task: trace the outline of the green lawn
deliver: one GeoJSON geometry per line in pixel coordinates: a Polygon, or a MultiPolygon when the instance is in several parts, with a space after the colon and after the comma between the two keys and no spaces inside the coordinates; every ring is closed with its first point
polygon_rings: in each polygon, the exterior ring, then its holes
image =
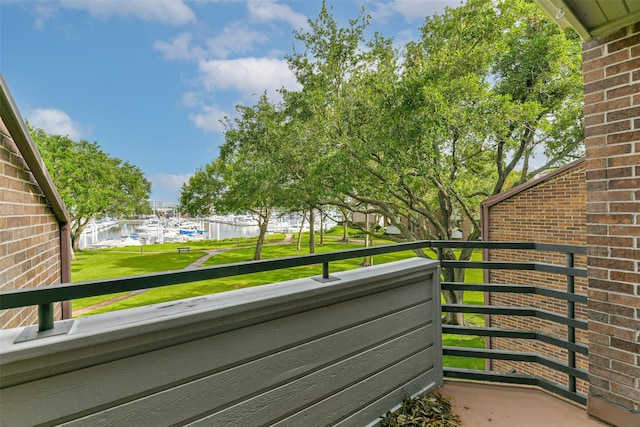
{"type": "MultiPolygon", "coordinates": [[[[185,243],[172,243],[92,251],[82,251],[77,254],[77,260],[72,263],[72,281],[77,282],[127,276],[182,269],[206,254],[204,250],[223,250],[207,260],[203,266],[220,265],[247,261],[253,258],[255,239],[229,239],[221,241],[201,241],[185,243]],[[191,253],[177,253],[177,247],[191,246],[191,253]]],[[[94,314],[187,298],[305,277],[322,275],[322,265],[313,265],[286,269],[156,288],[91,311],[94,314]]],[[[296,251],[296,240],[283,244],[269,244],[283,242],[284,234],[269,236],[263,251],[263,259],[269,259],[294,256],[308,253],[308,235],[303,237],[302,252],[296,251]]],[[[444,334],[443,345],[484,348],[484,337],[478,337],[444,334]]],[[[317,253],[362,248],[362,243],[350,244],[337,241],[336,236],[341,237],[341,230],[332,236],[328,236],[323,245],[315,247],[317,253]]],[[[484,369],[484,360],[445,356],[444,361],[445,366],[484,369]]],[[[416,256],[411,250],[374,256],[373,263],[377,265],[416,256]]],[[[363,257],[332,262],[329,269],[332,273],[361,267],[363,257]]],[[[73,300],[73,310],[91,306],[120,294],[102,296],[73,300]]],[[[465,292],[465,304],[483,304],[483,292],[465,292]]],[[[466,282],[482,283],[482,270],[466,270],[466,282]]],[[[466,321],[475,325],[484,325],[483,315],[466,314],[466,321]]],[[[473,254],[473,260],[481,260],[481,252],[473,254]]],[[[385,243],[378,239],[376,243],[385,243]]]]}
{"type": "MultiPolygon", "coordinates": [[[[140,253],[140,247],[122,248],[116,250],[84,251],[76,253],[77,260],[72,262],[71,269],[73,282],[79,282],[129,276],[182,269],[203,256],[204,252],[177,253],[176,249],[171,250],[163,245],[157,245],[153,252],[147,249],[144,253],[140,253]]],[[[121,294],[112,294],[73,300],[73,306],[74,310],[95,304],[121,294]]]]}
{"type": "MultiPolygon", "coordinates": [[[[156,288],[143,293],[92,311],[92,314],[204,295],[248,287],[312,276],[322,275],[322,265],[313,265],[245,275],[156,288]]],[[[164,247],[151,253],[148,248],[144,254],[110,251],[94,257],[99,268],[91,272],[91,279],[115,277],[118,270],[127,275],[147,273],[184,268],[192,262],[205,255],[204,251],[195,253],[192,245],[192,252],[179,254],[175,252],[165,253],[164,247]],[[147,271],[135,271],[124,267],[130,261],[139,265],[140,270],[147,269],[147,271]],[[160,259],[156,262],[148,261],[155,256],[160,259]],[[104,270],[109,271],[112,275],[106,276],[104,270]]],[[[235,244],[229,251],[216,254],[202,265],[206,266],[220,265],[247,261],[253,258],[254,247],[245,247],[244,242],[239,249],[235,244]]],[[[295,249],[295,243],[267,246],[263,247],[263,259],[269,259],[300,255],[295,249]]],[[[330,264],[330,271],[335,272],[358,268],[363,258],[335,261],[330,264]]],[[[395,261],[416,255],[411,252],[398,252],[374,257],[374,263],[378,264],[395,261]]],[[[363,246],[340,243],[328,243],[316,248],[316,253],[331,252],[341,250],[359,248],[363,246]]],[[[88,306],[113,297],[114,295],[74,300],[74,309],[88,306]]],[[[78,270],[92,269],[89,264],[78,270]]],[[[89,280],[87,276],[79,280],[89,280]]],[[[74,274],[74,281],[78,280],[74,274]]]]}
{"type": "MultiPolygon", "coordinates": [[[[443,346],[456,346],[478,348],[485,348],[485,337],[448,334],[443,334],[443,346]]],[[[444,356],[443,361],[444,366],[451,367],[484,370],[485,366],[485,359],[468,358],[453,356],[444,356]]],[[[464,304],[480,305],[484,304],[484,292],[468,291],[464,295],[464,304]]],[[[467,269],[465,272],[465,283],[483,283],[483,273],[481,269],[467,269]]],[[[465,321],[469,324],[479,326],[485,326],[484,315],[472,314],[465,314],[465,321]]],[[[482,251],[475,251],[472,256],[472,260],[477,261],[482,261],[482,251]]]]}

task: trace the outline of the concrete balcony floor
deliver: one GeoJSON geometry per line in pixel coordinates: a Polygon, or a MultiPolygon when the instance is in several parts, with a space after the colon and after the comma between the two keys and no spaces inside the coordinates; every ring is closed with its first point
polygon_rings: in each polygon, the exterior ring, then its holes
{"type": "Polygon", "coordinates": [[[438,390],[442,395],[450,398],[454,413],[460,416],[462,426],[467,427],[577,427],[596,427],[609,425],[588,417],[585,409],[579,406],[545,392],[536,388],[529,387],[446,380],[444,386],[438,390]]]}

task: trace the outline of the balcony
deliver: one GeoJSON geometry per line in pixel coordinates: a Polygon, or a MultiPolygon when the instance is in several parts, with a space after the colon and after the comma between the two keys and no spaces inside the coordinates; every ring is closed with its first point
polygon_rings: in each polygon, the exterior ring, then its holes
{"type": "Polygon", "coordinates": [[[150,425],[373,425],[386,411],[395,409],[404,397],[438,389],[451,399],[465,426],[537,425],[594,426],[600,423],[588,419],[583,406],[587,399],[575,381],[588,381],[587,371],[576,364],[576,354],[587,355],[588,346],[576,341],[576,330],[586,330],[586,320],[575,318],[575,304],[585,304],[586,296],[574,293],[574,278],[586,276],[586,270],[573,266],[573,255],[584,254],[584,247],[521,243],[423,241],[331,253],[244,263],[102,281],[57,285],[36,289],[0,293],[0,309],[39,305],[40,326],[0,331],[0,388],[3,410],[0,414],[1,425],[112,425],[120,423],[150,425]],[[323,276],[292,281],[69,320],[53,322],[53,302],[312,264],[323,264],[323,276]],[[568,288],[562,291],[523,285],[440,282],[440,269],[456,267],[535,272],[565,279],[568,288]],[[533,307],[440,304],[440,289],[540,295],[559,301],[567,309],[564,314],[533,307]],[[550,251],[567,257],[564,266],[537,262],[481,262],[444,260],[443,250],[465,247],[537,253],[550,251]],[[475,313],[550,321],[566,332],[561,336],[538,330],[487,327],[483,325],[441,326],[441,312],[475,313]],[[530,351],[442,346],[442,333],[545,343],[559,349],[563,359],[530,351]],[[330,273],[331,261],[430,247],[440,255],[438,260],[418,258],[350,271],[330,273]],[[539,374],[443,367],[443,356],[466,357],[534,364],[539,374]]]}
{"type": "Polygon", "coordinates": [[[538,427],[542,425],[551,426],[574,427],[590,427],[605,426],[606,424],[589,418],[584,408],[568,401],[554,396],[535,387],[491,384],[492,383],[473,383],[466,381],[445,381],[445,384],[439,391],[443,396],[450,397],[454,412],[460,416],[462,426],[477,427],[538,427]]]}

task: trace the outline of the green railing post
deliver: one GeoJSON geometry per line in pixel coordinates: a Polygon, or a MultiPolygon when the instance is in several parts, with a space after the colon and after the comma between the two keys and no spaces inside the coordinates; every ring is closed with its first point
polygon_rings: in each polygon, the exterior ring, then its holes
{"type": "MultiPolygon", "coordinates": [[[[575,305],[574,301],[568,300],[567,303],[567,317],[571,319],[575,319],[575,305]]],[[[575,292],[574,280],[574,276],[567,274],[567,293],[572,294],[575,292]]],[[[568,363],[569,367],[574,368],[576,367],[576,361],[575,352],[568,348],[568,363]]],[[[570,392],[575,393],[576,391],[576,377],[572,375],[569,375],[568,380],[568,387],[570,392]]],[[[567,339],[569,343],[575,343],[575,328],[568,324],[567,339]]],[[[566,253],[566,265],[569,269],[574,267],[574,253],[566,253]]]]}
{"type": "Polygon", "coordinates": [[[322,265],[322,278],[325,279],[329,279],[329,263],[327,262],[323,262],[322,265]]]}
{"type": "Polygon", "coordinates": [[[53,303],[47,303],[38,305],[38,315],[39,327],[38,331],[41,332],[53,329],[54,327],[54,307],[53,303]]]}

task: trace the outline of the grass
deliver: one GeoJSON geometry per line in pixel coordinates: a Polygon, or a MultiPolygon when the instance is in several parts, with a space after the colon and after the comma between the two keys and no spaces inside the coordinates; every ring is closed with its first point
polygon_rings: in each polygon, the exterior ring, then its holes
{"type": "MultiPolygon", "coordinates": [[[[190,264],[204,255],[204,252],[194,252],[178,254],[176,250],[168,253],[168,249],[162,248],[163,252],[150,252],[140,253],[140,249],[120,248],[120,250],[83,251],[77,254],[77,260],[73,262],[71,268],[73,282],[79,282],[128,276],[183,269],[190,264]]],[[[123,293],[77,299],[73,301],[73,309],[75,310],[96,304],[122,294],[123,293]]]]}
{"type": "MultiPolygon", "coordinates": [[[[216,241],[197,241],[186,243],[170,243],[93,251],[82,251],[77,254],[77,260],[72,263],[72,280],[78,282],[183,269],[204,255],[206,250],[221,250],[205,262],[204,267],[252,260],[256,238],[245,238],[216,241]],[[177,253],[177,247],[191,246],[191,253],[177,253]]],[[[286,269],[156,288],[145,292],[90,311],[94,314],[187,298],[306,277],[322,275],[322,266],[318,264],[286,269]]],[[[303,248],[301,252],[296,251],[296,237],[290,243],[282,244],[285,236],[281,234],[269,235],[263,250],[263,259],[297,256],[308,252],[308,235],[303,235],[303,248]]],[[[363,247],[361,243],[350,243],[338,242],[343,232],[339,230],[332,235],[326,235],[325,244],[316,246],[316,253],[330,252],[363,247]]],[[[484,348],[484,337],[443,334],[443,345],[484,348]]],[[[484,369],[484,359],[444,356],[444,366],[474,369],[484,369]]],[[[411,250],[374,256],[374,264],[378,265],[416,256],[411,250]]],[[[73,310],[92,306],[122,294],[112,294],[73,300],[73,310]]],[[[332,262],[330,268],[331,273],[360,268],[363,257],[332,262]]],[[[483,304],[483,292],[465,292],[465,304],[483,304]]],[[[465,282],[482,283],[482,270],[467,270],[465,282]]],[[[469,324],[484,325],[484,316],[466,313],[465,319],[469,324]]],[[[481,252],[473,253],[472,259],[481,260],[481,252]]]]}
{"type": "MultiPolygon", "coordinates": [[[[477,348],[485,348],[485,337],[450,334],[443,334],[443,346],[453,346],[477,348]]],[[[470,358],[454,356],[443,356],[443,362],[444,366],[449,367],[480,370],[485,370],[485,360],[478,358],[470,358]]],[[[464,295],[464,303],[472,305],[480,305],[484,304],[484,293],[476,291],[467,291],[464,295]]],[[[467,269],[465,272],[465,283],[483,283],[483,271],[480,269],[467,269]]],[[[465,322],[470,325],[481,326],[485,325],[484,315],[474,314],[465,314],[465,322]]],[[[472,255],[472,260],[477,261],[482,261],[482,251],[475,251],[472,255]]]]}
{"type": "MultiPolygon", "coordinates": [[[[322,266],[318,264],[285,269],[176,285],[153,289],[143,293],[91,311],[91,314],[117,310],[187,298],[283,281],[312,276],[318,276],[322,274],[322,266]]],[[[216,254],[203,264],[203,266],[220,265],[247,261],[253,258],[254,247],[242,247],[216,254]]],[[[295,249],[295,244],[283,244],[263,247],[263,259],[269,259],[300,255],[295,249]]],[[[167,259],[164,263],[166,269],[184,268],[204,254],[204,252],[194,254],[192,246],[192,253],[175,254],[177,259],[167,259]],[[178,265],[181,257],[186,255],[193,256],[188,262],[178,265]]],[[[332,262],[330,266],[332,272],[342,271],[359,268],[363,258],[359,258],[332,262]]],[[[337,243],[330,243],[317,247],[316,253],[330,252],[361,247],[360,245],[337,243]]],[[[375,257],[375,263],[384,263],[415,256],[413,253],[401,252],[375,257]]],[[[91,298],[86,298],[74,303],[74,308],[84,307],[114,297],[114,295],[91,298]]],[[[143,264],[148,259],[143,255],[138,254],[138,261],[143,264]]],[[[158,256],[168,255],[161,252],[157,252],[158,256]]],[[[124,254],[118,253],[118,259],[124,254]]],[[[150,270],[154,272],[161,270],[150,270]]]]}

